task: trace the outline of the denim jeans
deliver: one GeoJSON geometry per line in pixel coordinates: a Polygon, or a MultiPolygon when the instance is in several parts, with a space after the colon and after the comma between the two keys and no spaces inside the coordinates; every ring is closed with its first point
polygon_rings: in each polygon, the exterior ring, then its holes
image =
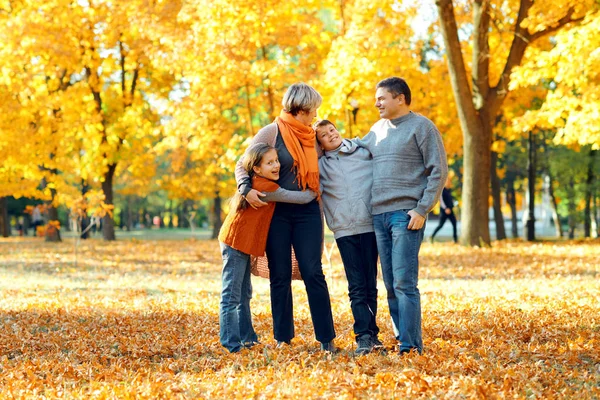
{"type": "Polygon", "coordinates": [[[250,309],[250,302],[252,294],[250,267],[250,256],[220,242],[223,261],[222,278],[222,288],[219,313],[220,333],[220,343],[231,352],[237,352],[246,344],[251,344],[259,341],[253,327],[250,309]]]}
{"type": "Polygon", "coordinates": [[[270,289],[274,337],[278,341],[290,341],[295,335],[293,312],[292,290],[291,286],[292,272],[291,250],[293,245],[294,251],[306,290],[310,312],[316,338],[320,343],[327,343],[336,338],[328,288],[321,264],[323,228],[319,205],[316,201],[306,204],[277,203],[271,223],[267,239],[266,252],[269,264],[270,280],[270,289]]]}
{"type": "Polygon", "coordinates": [[[425,225],[419,230],[407,230],[410,217],[405,209],[381,214],[374,215],[374,225],[381,264],[384,283],[386,288],[389,307],[395,335],[400,344],[400,350],[415,350],[422,352],[423,346],[422,342],[420,293],[418,287],[418,256],[424,233],[425,225]]]}
{"type": "Polygon", "coordinates": [[[379,329],[376,323],[377,303],[377,249],[376,238],[373,232],[340,237],[336,241],[343,263],[348,283],[348,289],[352,312],[354,319],[354,332],[357,340],[364,336],[375,337],[379,334],[379,329]]]}

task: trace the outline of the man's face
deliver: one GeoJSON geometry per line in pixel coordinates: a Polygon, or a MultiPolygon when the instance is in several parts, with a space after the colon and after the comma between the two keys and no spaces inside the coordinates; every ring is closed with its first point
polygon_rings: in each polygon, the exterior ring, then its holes
{"type": "Polygon", "coordinates": [[[316,130],[316,137],[324,151],[329,151],[334,150],[340,146],[342,142],[342,140],[336,128],[330,124],[326,124],[328,125],[318,127],[316,130]]]}
{"type": "Polygon", "coordinates": [[[403,113],[404,95],[400,94],[394,99],[391,93],[387,89],[382,87],[376,90],[376,96],[375,94],[376,101],[375,106],[379,111],[380,117],[384,119],[392,119],[400,117],[403,113]]]}

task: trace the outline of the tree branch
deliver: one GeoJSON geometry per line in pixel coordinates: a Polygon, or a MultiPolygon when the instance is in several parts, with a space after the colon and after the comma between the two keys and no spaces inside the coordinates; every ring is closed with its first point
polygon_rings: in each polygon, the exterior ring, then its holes
{"type": "Polygon", "coordinates": [[[489,7],[489,0],[475,0],[473,7],[474,39],[473,44],[473,58],[472,62],[473,68],[472,72],[473,88],[473,102],[476,109],[479,110],[484,107],[484,101],[487,97],[489,90],[489,60],[490,56],[489,51],[488,34],[490,22],[489,7]]]}
{"type": "Polygon", "coordinates": [[[124,103],[126,103],[126,94],[125,81],[126,77],[125,76],[126,72],[125,67],[125,52],[123,46],[122,39],[121,41],[122,35],[121,33],[119,40],[119,52],[120,56],[121,78],[121,83],[122,95],[124,103]]]}
{"type": "Polygon", "coordinates": [[[585,17],[585,15],[577,18],[572,18],[574,11],[571,7],[568,13],[564,17],[559,20],[555,26],[549,27],[542,31],[540,31],[530,35],[530,41],[532,42],[540,38],[557,31],[561,28],[567,24],[574,22],[578,22],[582,21],[585,17]]]}
{"type": "Polygon", "coordinates": [[[133,74],[131,87],[130,90],[130,100],[129,104],[133,104],[133,99],[137,84],[139,76],[140,68],[141,66],[139,62],[138,63],[133,74]]]}
{"type": "Polygon", "coordinates": [[[584,17],[572,18],[574,10],[570,9],[564,17],[557,21],[555,25],[530,35],[527,29],[522,28],[521,24],[528,15],[529,10],[533,4],[533,0],[521,0],[520,8],[515,26],[515,30],[512,45],[503,70],[498,83],[490,92],[488,96],[488,102],[490,105],[490,115],[495,115],[502,103],[508,92],[508,87],[511,79],[510,75],[514,67],[520,65],[526,50],[530,43],[548,34],[555,32],[567,24],[573,22],[581,21],[584,17]]]}
{"type": "Polygon", "coordinates": [[[476,111],[472,99],[472,94],[469,85],[468,76],[466,70],[459,39],[455,15],[453,7],[452,0],[436,0],[446,51],[451,80],[452,85],[459,111],[459,117],[464,128],[468,125],[468,121],[472,121],[476,119],[476,111]]]}

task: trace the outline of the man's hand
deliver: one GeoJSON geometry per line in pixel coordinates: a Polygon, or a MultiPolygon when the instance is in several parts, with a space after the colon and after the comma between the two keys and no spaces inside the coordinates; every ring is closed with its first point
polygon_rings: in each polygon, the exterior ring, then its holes
{"type": "Polygon", "coordinates": [[[411,219],[408,224],[408,229],[411,230],[417,230],[421,229],[424,225],[425,221],[425,217],[421,216],[420,214],[413,210],[411,210],[407,213],[411,218],[411,219]]]}
{"type": "Polygon", "coordinates": [[[449,215],[451,214],[451,210],[450,208],[446,208],[444,211],[445,211],[445,214],[449,215]]]}
{"type": "Polygon", "coordinates": [[[245,197],[246,201],[247,200],[251,207],[256,208],[254,209],[259,208],[267,205],[267,203],[262,201],[259,197],[263,197],[267,196],[265,194],[254,189],[251,189],[245,197]]]}

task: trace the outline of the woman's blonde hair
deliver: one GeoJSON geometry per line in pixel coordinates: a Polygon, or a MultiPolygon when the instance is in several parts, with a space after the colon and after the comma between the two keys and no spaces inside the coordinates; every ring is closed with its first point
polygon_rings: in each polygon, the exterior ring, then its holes
{"type": "MultiPolygon", "coordinates": [[[[271,150],[275,150],[275,148],[265,143],[257,143],[248,147],[243,157],[242,166],[251,179],[255,174],[253,167],[260,165],[265,154],[271,150]]],[[[231,199],[230,210],[240,211],[247,208],[249,204],[245,198],[237,191],[231,199]]]]}
{"type": "Polygon", "coordinates": [[[283,97],[282,104],[284,111],[296,116],[301,111],[308,112],[319,107],[322,102],[322,96],[312,87],[304,83],[301,82],[295,83],[290,86],[283,97]]]}

